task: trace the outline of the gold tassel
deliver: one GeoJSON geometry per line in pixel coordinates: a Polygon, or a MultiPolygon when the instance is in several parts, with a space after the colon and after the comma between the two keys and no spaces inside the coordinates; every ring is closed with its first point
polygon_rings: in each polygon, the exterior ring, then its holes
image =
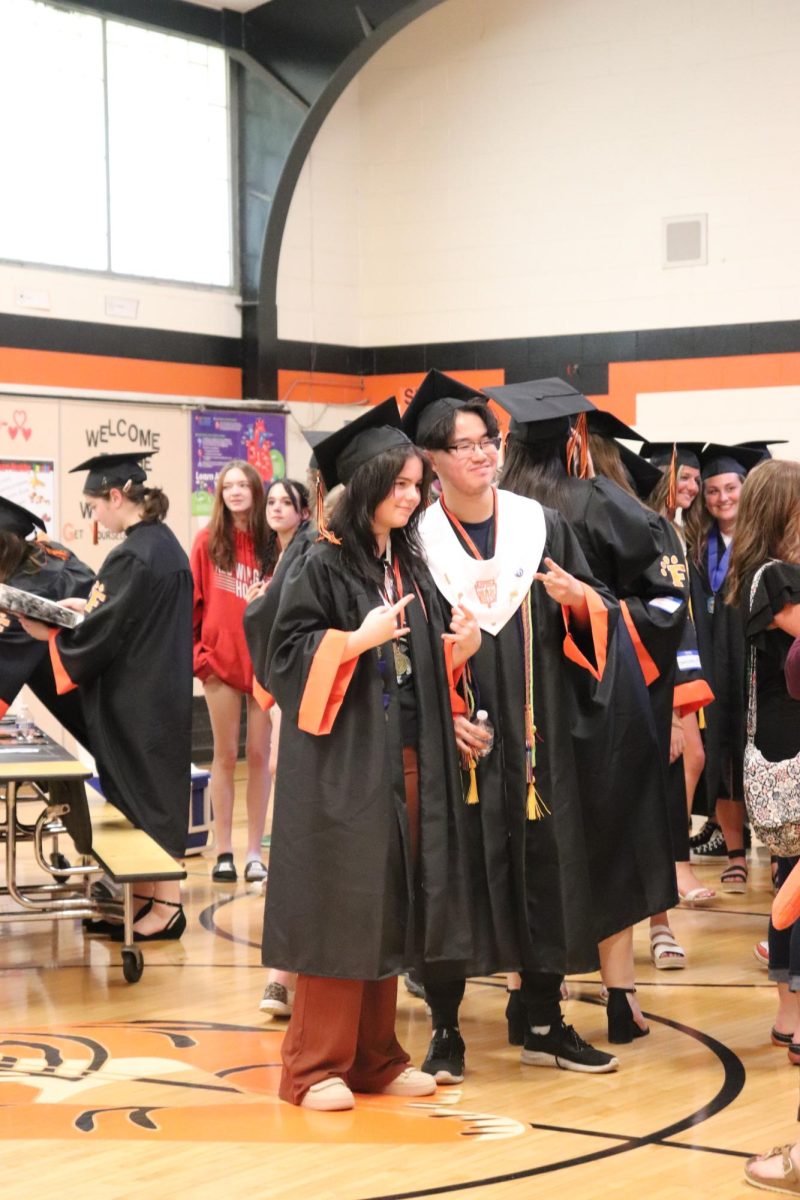
{"type": "Polygon", "coordinates": [[[545,815],[550,815],[550,811],[536,791],[535,782],[532,780],[528,787],[527,800],[527,820],[534,820],[543,819],[545,815]]]}
{"type": "Polygon", "coordinates": [[[476,766],[474,760],[470,760],[469,771],[470,783],[466,799],[467,805],[473,805],[479,803],[479,797],[477,785],[476,766]]]}

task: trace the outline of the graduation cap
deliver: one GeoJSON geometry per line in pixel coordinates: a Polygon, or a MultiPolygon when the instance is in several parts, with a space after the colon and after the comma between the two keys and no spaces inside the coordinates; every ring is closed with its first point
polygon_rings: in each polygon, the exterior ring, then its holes
{"type": "Polygon", "coordinates": [[[758,450],[761,455],[761,461],[768,460],[772,458],[770,447],[776,445],[783,445],[787,444],[787,439],[772,439],[768,440],[759,440],[747,441],[737,444],[737,448],[742,448],[758,450]]]}
{"type": "Polygon", "coordinates": [[[625,445],[617,443],[617,446],[622,463],[638,496],[644,501],[651,494],[663,477],[661,469],[625,445]]]}
{"type": "Polygon", "coordinates": [[[426,439],[438,422],[451,413],[463,408],[468,404],[477,402],[486,403],[486,395],[433,368],[427,374],[417,390],[402,418],[402,428],[414,442],[424,445],[426,439]]]}
{"type": "Polygon", "coordinates": [[[587,414],[587,425],[590,432],[602,437],[618,439],[619,438],[644,442],[644,437],[609,411],[596,408],[587,414]]]}
{"type": "Polygon", "coordinates": [[[556,377],[485,389],[486,394],[498,403],[512,417],[508,436],[517,441],[531,444],[568,434],[571,424],[570,418],[585,412],[595,412],[595,406],[581,393],[569,384],[556,377]]]}
{"type": "Polygon", "coordinates": [[[145,482],[147,475],[141,463],[158,451],[150,451],[137,454],[128,452],[96,455],[70,469],[70,474],[85,470],[89,472],[84,485],[84,491],[89,494],[103,492],[113,488],[123,490],[128,483],[136,484],[145,482]]]}
{"type": "Polygon", "coordinates": [[[700,470],[700,458],[706,442],[698,442],[678,441],[676,442],[648,442],[641,449],[642,456],[648,459],[658,467],[667,467],[671,464],[674,447],[676,454],[676,463],[677,467],[686,466],[700,470]]]}
{"type": "Polygon", "coordinates": [[[331,435],[331,431],[325,431],[314,429],[303,429],[303,435],[312,452],[309,462],[309,470],[318,470],[319,468],[315,452],[317,446],[323,441],[331,435]]]}
{"type": "Polygon", "coordinates": [[[346,484],[360,467],[382,452],[399,447],[407,447],[410,452],[414,445],[402,430],[400,415],[396,400],[392,397],[381,404],[370,409],[357,419],[319,441],[313,452],[326,487],[329,491],[341,483],[346,484]]]}
{"type": "Polygon", "coordinates": [[[711,443],[705,448],[700,457],[701,465],[701,477],[704,481],[714,476],[732,473],[744,478],[750,470],[764,459],[761,450],[741,446],[731,446],[711,443]]]}
{"type": "Polygon", "coordinates": [[[22,506],[0,495],[0,532],[12,533],[22,538],[27,538],[37,528],[46,533],[46,526],[42,519],[22,506]]]}

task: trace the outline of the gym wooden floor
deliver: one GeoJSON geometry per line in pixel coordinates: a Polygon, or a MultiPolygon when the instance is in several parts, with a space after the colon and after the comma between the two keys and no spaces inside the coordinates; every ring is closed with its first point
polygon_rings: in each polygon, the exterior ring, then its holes
{"type": "MultiPolygon", "coordinates": [[[[670,1198],[753,1196],[741,1177],[744,1158],[796,1137],[798,1073],[768,1038],[775,1011],[774,990],[751,950],[764,935],[771,896],[767,859],[754,854],[748,895],[717,898],[712,908],[676,911],[672,924],[690,959],[684,971],[656,971],[649,962],[646,926],[637,930],[637,986],[653,1032],[648,1038],[618,1050],[621,1069],[614,1075],[592,1076],[522,1066],[505,1037],[503,980],[483,979],[469,983],[461,1021],[468,1049],[466,1082],[458,1089],[441,1089],[431,1106],[387,1098],[359,1098],[353,1114],[311,1114],[279,1103],[276,1094],[282,1024],[266,1022],[257,1009],[266,980],[258,959],[263,900],[242,884],[225,887],[210,883],[211,855],[188,859],[185,895],[190,926],[182,941],[145,947],[145,973],[137,986],[124,983],[117,945],[84,936],[77,922],[0,925],[0,1185],[5,1200],[98,1196],[111,1200],[137,1197],[218,1200],[220,1195],[387,1200],[433,1196],[477,1200],[582,1196],[670,1198]]],[[[604,1046],[605,1018],[595,977],[571,981],[565,1016],[589,1041],[604,1046]]],[[[425,1008],[400,986],[398,1020],[399,1036],[419,1065],[430,1037],[425,1008]]],[[[699,868],[705,882],[714,883],[720,867],[699,868]]]]}

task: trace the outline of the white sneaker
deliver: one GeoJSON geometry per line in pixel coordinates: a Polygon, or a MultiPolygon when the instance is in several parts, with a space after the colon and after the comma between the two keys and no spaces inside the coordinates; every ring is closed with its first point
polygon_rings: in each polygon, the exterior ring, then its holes
{"type": "Polygon", "coordinates": [[[432,1095],[436,1090],[436,1081],[433,1076],[409,1066],[388,1085],[381,1090],[380,1094],[407,1097],[432,1095]]]}
{"type": "Polygon", "coordinates": [[[301,1100],[300,1107],[317,1111],[342,1111],[354,1108],[355,1100],[353,1093],[340,1077],[330,1077],[310,1087],[301,1100]]]}
{"type": "Polygon", "coordinates": [[[753,954],[758,964],[767,970],[769,967],[769,946],[767,941],[759,941],[753,948],[753,954]]]}

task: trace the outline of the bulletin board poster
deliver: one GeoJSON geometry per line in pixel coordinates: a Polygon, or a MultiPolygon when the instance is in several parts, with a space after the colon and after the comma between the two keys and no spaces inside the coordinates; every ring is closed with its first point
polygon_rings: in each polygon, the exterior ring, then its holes
{"type": "Polygon", "coordinates": [[[253,412],[206,410],[192,413],[192,517],[208,518],[211,514],[216,480],[221,469],[233,459],[243,460],[255,467],[266,484],[285,477],[286,435],[286,419],[284,415],[253,412]]]}
{"type": "Polygon", "coordinates": [[[54,462],[0,458],[0,496],[12,501],[41,518],[49,531],[55,524],[55,499],[56,495],[54,462]]]}

